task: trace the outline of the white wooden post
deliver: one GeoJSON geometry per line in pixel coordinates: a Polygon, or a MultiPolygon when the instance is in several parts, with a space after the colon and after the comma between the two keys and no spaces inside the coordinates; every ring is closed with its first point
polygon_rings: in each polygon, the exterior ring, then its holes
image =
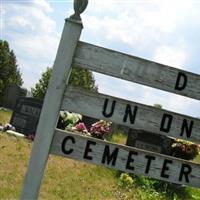
{"type": "Polygon", "coordinates": [[[63,96],[66,85],[66,80],[68,80],[70,72],[73,57],[77,43],[80,37],[81,31],[83,27],[81,21],[75,20],[70,18],[65,20],[65,23],[57,53],[53,69],[53,71],[45,98],[39,122],[37,129],[36,136],[33,147],[26,176],[25,178],[23,190],[21,196],[21,200],[28,200],[37,199],[45,168],[49,153],[50,147],[57,123],[58,117],[63,96]]]}

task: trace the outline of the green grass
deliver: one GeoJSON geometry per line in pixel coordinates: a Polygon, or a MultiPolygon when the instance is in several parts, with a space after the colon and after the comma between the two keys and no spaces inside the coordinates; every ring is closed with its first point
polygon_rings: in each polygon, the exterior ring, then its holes
{"type": "MultiPolygon", "coordinates": [[[[183,187],[179,188],[172,185],[160,183],[161,182],[141,177],[134,177],[134,182],[131,188],[122,188],[118,186],[120,172],[118,171],[77,161],[55,156],[49,156],[44,176],[44,180],[40,192],[40,199],[53,199],[60,200],[58,199],[80,200],[128,200],[173,200],[200,200],[200,190],[188,187],[184,188],[183,187]]],[[[0,132],[0,190],[0,200],[9,199],[19,199],[23,183],[23,179],[27,169],[30,152],[32,147],[32,143],[25,139],[12,136],[0,132]]],[[[113,134],[112,141],[125,144],[126,138],[123,133],[113,134]]],[[[10,113],[6,113],[7,117],[3,117],[4,121],[9,120],[10,113]]],[[[2,119],[1,114],[0,116],[0,122],[2,119]]],[[[197,157],[197,162],[200,160],[197,157]]]]}
{"type": "Polygon", "coordinates": [[[200,155],[198,155],[194,160],[194,162],[200,163],[200,155]]]}
{"type": "Polygon", "coordinates": [[[0,124],[5,125],[3,124],[9,123],[12,112],[12,111],[6,109],[0,108],[0,124]]]}
{"type": "Polygon", "coordinates": [[[118,133],[117,131],[114,135],[113,133],[111,138],[108,139],[111,141],[111,142],[123,144],[125,145],[126,144],[127,136],[126,134],[120,131],[118,133]]]}
{"type": "MultiPolygon", "coordinates": [[[[134,178],[134,183],[132,187],[127,189],[120,188],[118,185],[119,177],[119,172],[117,171],[106,168],[88,164],[56,156],[50,156],[48,160],[43,182],[40,193],[40,199],[63,199],[98,200],[104,199],[111,200],[125,199],[129,200],[134,199],[141,200],[139,199],[148,200],[162,200],[183,199],[188,200],[193,199],[197,200],[200,199],[200,190],[192,188],[177,188],[169,185],[166,191],[164,186],[157,188],[151,184],[156,182],[145,178],[134,178]]],[[[0,133],[0,153],[1,157],[0,164],[0,199],[18,199],[20,195],[24,176],[27,168],[30,151],[33,144],[25,139],[19,138],[2,133],[0,133]]],[[[156,184],[160,184],[158,180],[156,184]]]]}

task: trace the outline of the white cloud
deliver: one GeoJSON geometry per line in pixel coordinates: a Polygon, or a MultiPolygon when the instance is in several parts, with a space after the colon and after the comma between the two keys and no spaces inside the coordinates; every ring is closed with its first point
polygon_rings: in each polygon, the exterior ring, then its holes
{"type": "MultiPolygon", "coordinates": [[[[171,0],[146,0],[148,1],[129,0],[123,1],[119,0],[115,1],[112,0],[102,1],[95,0],[90,3],[86,12],[83,16],[83,20],[85,29],[85,35],[88,40],[95,44],[113,49],[113,45],[118,50],[131,54],[134,52],[138,53],[138,52],[142,53],[142,57],[162,63],[171,66],[178,68],[185,69],[189,62],[191,62],[191,45],[193,41],[188,41],[186,37],[187,32],[180,32],[184,30],[192,32],[194,26],[198,27],[200,15],[199,8],[200,4],[196,4],[196,1],[178,0],[169,1],[171,0]]],[[[197,116],[198,114],[196,110],[198,110],[199,106],[195,100],[143,86],[128,82],[114,80],[111,78],[99,78],[98,76],[97,80],[101,92],[115,96],[135,101],[141,102],[145,104],[152,105],[158,103],[162,104],[165,108],[173,111],[197,116]]],[[[191,68],[187,68],[189,71],[193,67],[189,65],[191,68]]],[[[197,30],[194,35],[198,34],[197,30]]]]}
{"type": "Polygon", "coordinates": [[[55,55],[58,43],[58,37],[53,36],[48,34],[43,34],[45,35],[31,35],[25,39],[24,38],[23,36],[19,36],[18,35],[17,40],[13,41],[13,46],[20,50],[20,53],[24,55],[27,59],[34,60],[38,63],[38,61],[46,60],[49,62],[53,62],[55,55]]]}
{"type": "MultiPolygon", "coordinates": [[[[165,64],[185,69],[185,64],[190,58],[190,50],[186,41],[182,32],[178,33],[180,27],[185,26],[186,28],[189,26],[191,30],[192,25],[199,24],[198,20],[200,16],[199,7],[190,1],[184,0],[179,1],[161,0],[109,0],[103,1],[97,0],[89,1],[88,7],[82,16],[84,28],[82,35],[83,39],[100,46],[104,46],[122,51],[130,54],[134,52],[140,52],[146,59],[152,59],[165,64]]],[[[35,0],[29,4],[23,3],[17,4],[13,4],[6,6],[6,25],[5,29],[7,38],[10,39],[11,46],[17,55],[18,62],[22,72],[26,87],[31,87],[40,77],[45,68],[52,65],[55,55],[60,37],[56,29],[56,23],[50,16],[55,9],[59,12],[58,3],[53,10],[48,1],[43,0],[39,1],[35,0]]],[[[109,78],[105,77],[95,76],[101,92],[150,105],[156,103],[160,103],[167,109],[184,113],[192,113],[191,108],[199,107],[192,103],[190,99],[170,94],[132,83],[109,78]]],[[[71,8],[65,13],[74,13],[71,8]]],[[[193,113],[198,112],[194,109],[193,113]]]]}
{"type": "Polygon", "coordinates": [[[5,29],[4,31],[11,48],[12,48],[17,56],[18,63],[23,77],[24,83],[24,87],[33,87],[40,77],[42,72],[48,66],[52,66],[54,61],[57,48],[59,40],[59,35],[56,29],[56,21],[52,20],[48,13],[53,11],[53,10],[48,2],[43,0],[41,1],[35,1],[31,3],[9,4],[5,5],[6,12],[4,16],[6,23],[5,29]]]}
{"type": "Polygon", "coordinates": [[[1,39],[3,35],[2,31],[4,26],[3,21],[3,14],[5,14],[5,10],[2,8],[2,5],[0,5],[0,35],[1,39]]]}
{"type": "Polygon", "coordinates": [[[171,46],[171,44],[176,43],[176,39],[184,41],[184,35],[179,32],[182,27],[189,27],[190,24],[196,22],[198,27],[200,15],[200,12],[197,12],[200,4],[196,5],[196,1],[180,0],[175,0],[171,1],[167,0],[149,0],[145,1],[131,0],[127,0],[123,1],[119,0],[110,0],[104,1],[94,0],[89,2],[88,7],[83,15],[83,19],[85,30],[85,34],[83,38],[87,38],[93,43],[108,47],[117,46],[124,51],[123,46],[126,46],[130,53],[137,51],[141,52],[145,52],[152,55],[154,58],[154,50],[163,45],[171,46]]]}
{"type": "Polygon", "coordinates": [[[31,21],[24,17],[20,16],[16,16],[14,19],[14,17],[9,20],[10,26],[20,27],[24,27],[29,26],[32,30],[33,28],[31,22],[31,21]]]}
{"type": "Polygon", "coordinates": [[[171,66],[173,66],[177,68],[184,68],[184,66],[188,58],[188,53],[185,48],[183,48],[167,46],[163,45],[165,46],[161,46],[156,49],[155,54],[153,60],[155,60],[157,62],[171,66]]]}
{"type": "Polygon", "coordinates": [[[143,48],[149,44],[152,40],[158,42],[159,36],[158,34],[159,30],[155,31],[155,29],[148,29],[148,26],[145,24],[138,24],[139,21],[136,17],[135,19],[130,17],[127,13],[123,13],[121,14],[115,18],[108,16],[102,18],[98,18],[95,16],[85,16],[85,28],[87,28],[88,32],[101,36],[101,40],[123,42],[121,43],[127,44],[132,46],[136,45],[139,47],[143,47],[143,48]]]}
{"type": "Polygon", "coordinates": [[[36,8],[32,8],[29,12],[30,12],[30,20],[32,17],[35,21],[34,23],[35,27],[35,31],[42,31],[43,34],[45,32],[49,33],[54,31],[52,30],[56,30],[55,29],[56,22],[53,20],[41,10],[37,10],[36,8]]]}
{"type": "Polygon", "coordinates": [[[49,33],[56,29],[55,28],[56,23],[40,8],[39,10],[37,7],[31,6],[27,6],[27,4],[25,3],[23,4],[9,5],[9,3],[6,7],[7,11],[7,15],[5,18],[5,19],[7,23],[7,28],[10,28],[18,30],[18,33],[20,27],[24,28],[26,25],[27,31],[31,31],[28,33],[32,33],[30,32],[35,30],[36,34],[40,34],[49,33]],[[28,30],[28,28],[31,28],[31,30],[28,30]]]}
{"type": "Polygon", "coordinates": [[[44,11],[45,12],[53,12],[53,8],[51,7],[47,1],[43,0],[34,0],[33,3],[35,4],[36,8],[38,8],[44,11]]]}
{"type": "Polygon", "coordinates": [[[106,40],[120,40],[125,43],[132,45],[148,45],[150,41],[158,42],[163,35],[164,34],[168,34],[173,32],[175,28],[178,19],[177,15],[182,14],[182,10],[186,7],[184,3],[181,4],[173,2],[173,7],[171,2],[167,1],[159,1],[155,0],[149,1],[115,1],[109,0],[105,2],[95,1],[91,2],[91,10],[88,11],[84,21],[85,21],[87,28],[96,33],[99,32],[99,35],[104,35],[106,40]],[[106,15],[98,14],[103,11],[106,15]]]}

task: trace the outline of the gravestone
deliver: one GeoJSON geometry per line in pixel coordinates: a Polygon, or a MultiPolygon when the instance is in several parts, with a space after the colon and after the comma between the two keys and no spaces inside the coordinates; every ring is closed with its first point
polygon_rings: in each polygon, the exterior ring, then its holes
{"type": "Polygon", "coordinates": [[[139,130],[129,129],[128,134],[127,142],[126,145],[150,151],[167,155],[171,155],[172,151],[171,150],[171,146],[174,140],[173,138],[162,135],[156,134],[149,132],[141,130],[139,130]]]}
{"type": "Polygon", "coordinates": [[[98,119],[94,118],[84,115],[82,117],[82,122],[84,123],[88,130],[91,128],[92,124],[96,123],[96,122],[100,120],[98,119]]]}
{"type": "Polygon", "coordinates": [[[18,99],[13,112],[10,123],[15,127],[16,131],[24,134],[25,135],[35,134],[36,132],[37,125],[39,120],[40,114],[42,107],[43,101],[40,100],[35,98],[27,97],[20,97],[22,98],[18,98],[18,99]]]}

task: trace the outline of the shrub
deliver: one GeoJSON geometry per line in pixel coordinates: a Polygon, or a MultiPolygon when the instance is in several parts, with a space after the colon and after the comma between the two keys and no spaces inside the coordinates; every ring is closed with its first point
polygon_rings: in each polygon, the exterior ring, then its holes
{"type": "Polygon", "coordinates": [[[133,178],[126,173],[122,173],[119,178],[118,182],[118,186],[120,186],[122,188],[131,188],[133,185],[133,178]]]}

